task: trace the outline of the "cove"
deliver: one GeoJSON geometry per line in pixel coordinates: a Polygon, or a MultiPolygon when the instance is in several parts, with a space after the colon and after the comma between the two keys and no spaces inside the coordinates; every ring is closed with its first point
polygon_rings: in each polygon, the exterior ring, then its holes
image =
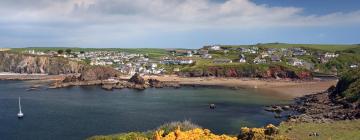
{"type": "Polygon", "coordinates": [[[126,89],[106,91],[96,86],[63,88],[59,89],[47,89],[43,86],[38,90],[26,91],[31,85],[31,81],[0,81],[0,135],[1,139],[24,139],[33,140],[48,139],[57,140],[64,139],[73,140],[84,139],[94,135],[101,135],[133,131],[144,131],[154,129],[162,124],[173,121],[178,121],[189,120],[216,133],[238,134],[240,127],[260,127],[270,123],[277,124],[282,120],[274,118],[274,114],[264,111],[264,106],[273,104],[290,103],[290,100],[277,97],[265,91],[258,91],[254,89],[234,89],[214,87],[193,87],[150,89],[140,90],[126,89]],[[18,109],[18,97],[21,96],[22,110],[25,115],[23,119],[19,120],[16,116],[18,109]],[[216,109],[212,110],[208,108],[211,103],[216,104],[216,109]]]}

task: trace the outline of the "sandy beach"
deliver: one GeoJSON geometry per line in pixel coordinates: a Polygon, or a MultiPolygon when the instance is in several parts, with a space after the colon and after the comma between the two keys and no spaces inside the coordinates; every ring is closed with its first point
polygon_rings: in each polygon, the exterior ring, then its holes
{"type": "Polygon", "coordinates": [[[216,86],[220,86],[236,88],[251,88],[261,90],[274,91],[274,93],[282,95],[291,98],[299,97],[324,91],[328,89],[331,85],[336,85],[337,80],[319,80],[303,81],[281,80],[270,79],[266,80],[262,79],[240,78],[235,78],[201,77],[192,78],[184,77],[179,77],[175,75],[167,75],[165,76],[144,76],[145,79],[157,79],[161,81],[165,81],[178,82],[182,85],[193,85],[216,86]]]}
{"type": "MultiPolygon", "coordinates": [[[[145,75],[147,76],[142,76],[146,79],[156,79],[160,81],[177,82],[181,85],[187,85],[191,86],[195,85],[204,86],[218,86],[234,88],[248,88],[252,89],[263,90],[267,93],[271,93],[275,96],[282,96],[288,98],[294,98],[316,93],[324,91],[334,84],[335,86],[338,80],[319,80],[319,79],[308,81],[302,81],[284,80],[266,79],[244,78],[235,78],[203,77],[180,77],[175,75],[153,76],[149,76],[145,75]],[[274,92],[268,92],[272,90],[274,92]]],[[[0,73],[0,80],[45,80],[49,81],[62,80],[67,75],[57,75],[35,74],[28,74],[6,73],[0,73]]],[[[132,76],[126,77],[121,77],[121,79],[128,79],[132,76]]]]}

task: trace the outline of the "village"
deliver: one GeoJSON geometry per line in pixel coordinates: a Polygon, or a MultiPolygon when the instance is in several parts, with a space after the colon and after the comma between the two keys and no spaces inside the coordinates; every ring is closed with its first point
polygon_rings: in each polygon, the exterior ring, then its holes
{"type": "MultiPolygon", "coordinates": [[[[146,54],[122,52],[120,51],[106,51],[102,50],[92,51],[73,51],[70,49],[54,51],[40,52],[42,51],[28,50],[22,52],[25,53],[35,55],[45,55],[53,57],[62,57],[77,61],[82,61],[87,63],[90,65],[110,66],[119,71],[125,74],[132,75],[136,73],[144,75],[158,75],[165,74],[170,67],[172,72],[179,72],[183,66],[195,65],[201,62],[210,65],[235,64],[252,64],[257,65],[279,63],[285,64],[289,66],[306,69],[317,73],[320,70],[314,66],[317,64],[324,64],[335,58],[339,57],[341,54],[334,52],[314,51],[310,49],[297,47],[281,48],[264,48],[255,46],[247,47],[236,47],[216,45],[211,45],[209,46],[205,46],[200,49],[166,49],[166,54],[157,58],[149,58],[146,54]]],[[[357,68],[359,64],[351,64],[348,68],[357,68]]]]}

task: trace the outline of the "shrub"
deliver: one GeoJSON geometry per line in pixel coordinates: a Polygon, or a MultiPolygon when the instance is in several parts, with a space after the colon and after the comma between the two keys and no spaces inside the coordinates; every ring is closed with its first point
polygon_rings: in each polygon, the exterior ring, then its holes
{"type": "Polygon", "coordinates": [[[254,128],[242,127],[240,133],[238,137],[241,140],[286,140],[288,139],[284,136],[278,135],[279,133],[279,129],[273,125],[271,124],[270,124],[263,128],[254,128]]]}
{"type": "Polygon", "coordinates": [[[198,128],[202,128],[200,126],[193,123],[187,120],[181,122],[180,121],[172,122],[164,124],[157,128],[157,130],[163,130],[165,135],[166,134],[167,134],[171,132],[176,130],[179,126],[180,127],[182,131],[186,131],[191,130],[198,128]]]}
{"type": "Polygon", "coordinates": [[[237,138],[236,137],[232,137],[225,135],[216,135],[212,133],[211,132],[210,130],[206,129],[196,128],[191,130],[185,131],[181,131],[179,126],[177,129],[173,131],[166,135],[164,135],[164,131],[162,130],[156,131],[154,136],[154,140],[237,140],[237,138]]]}

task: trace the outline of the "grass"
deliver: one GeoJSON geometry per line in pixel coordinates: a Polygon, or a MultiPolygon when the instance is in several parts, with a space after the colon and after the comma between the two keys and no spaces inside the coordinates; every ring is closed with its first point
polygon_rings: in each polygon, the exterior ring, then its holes
{"type": "Polygon", "coordinates": [[[173,131],[175,131],[178,126],[180,127],[182,131],[186,131],[195,129],[196,128],[201,128],[201,127],[187,120],[181,122],[179,121],[167,123],[160,126],[155,130],[151,130],[146,132],[133,132],[116,134],[108,135],[103,135],[93,136],[87,139],[88,140],[148,140],[153,139],[153,137],[155,133],[156,130],[162,130],[164,131],[164,135],[166,135],[173,131]]]}
{"type": "Polygon", "coordinates": [[[266,48],[291,48],[300,47],[313,49],[326,51],[330,51],[332,52],[337,51],[341,51],[349,49],[358,48],[360,48],[360,45],[353,45],[335,44],[295,44],[277,43],[268,43],[264,44],[248,45],[223,45],[221,46],[230,47],[250,47],[254,46],[266,48]]]}
{"type": "Polygon", "coordinates": [[[360,120],[354,120],[350,121],[349,120],[345,121],[338,121],[331,123],[323,123],[319,124],[315,123],[304,123],[296,124],[286,123],[282,123],[279,127],[281,136],[282,135],[284,135],[292,139],[301,140],[350,140],[359,139],[360,137],[360,120]],[[309,134],[315,132],[319,134],[319,136],[309,136],[309,134]],[[291,130],[288,129],[291,128],[291,130]]]}
{"type": "Polygon", "coordinates": [[[32,50],[44,52],[53,51],[63,50],[70,49],[73,51],[71,52],[78,52],[82,51],[86,52],[95,51],[114,51],[118,52],[137,53],[147,55],[151,58],[155,58],[154,59],[164,56],[165,56],[169,53],[165,50],[167,49],[155,48],[78,48],[56,47],[30,47],[26,48],[12,48],[11,51],[14,52],[22,52],[28,50],[32,50]]]}

